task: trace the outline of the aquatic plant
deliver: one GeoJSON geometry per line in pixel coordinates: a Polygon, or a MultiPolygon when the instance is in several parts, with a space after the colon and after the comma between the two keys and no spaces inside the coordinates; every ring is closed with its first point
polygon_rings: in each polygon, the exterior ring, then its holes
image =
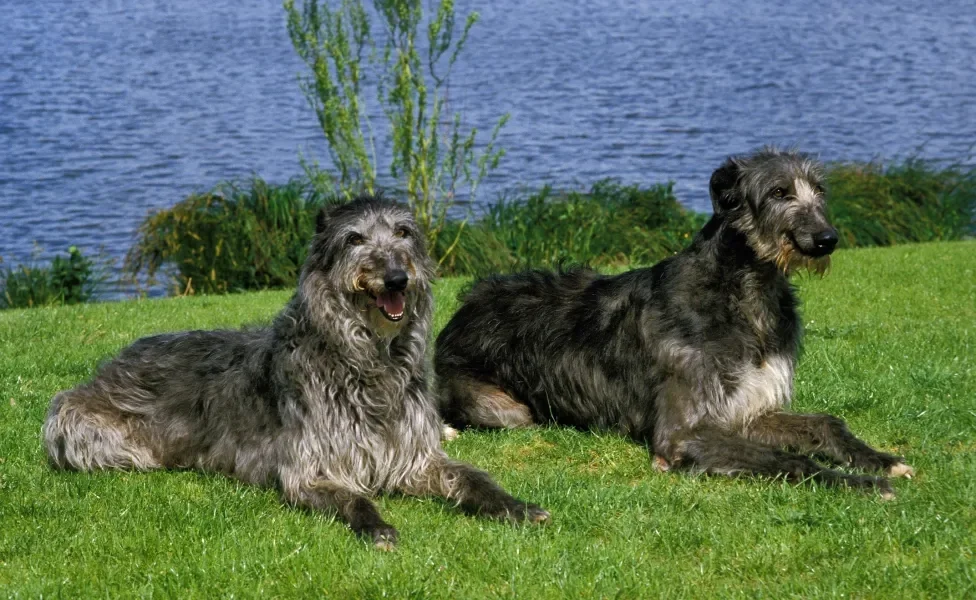
{"type": "MultiPolygon", "coordinates": [[[[709,216],[689,210],[677,202],[671,183],[641,187],[604,179],[585,191],[558,192],[549,187],[500,200],[474,221],[445,218],[431,253],[442,258],[440,275],[481,275],[537,267],[582,264],[611,269],[651,264],[684,248],[709,216]]],[[[149,215],[140,228],[140,239],[127,256],[125,267],[129,273],[154,275],[168,262],[173,268],[177,293],[212,293],[293,286],[314,230],[315,211],[328,203],[344,201],[344,197],[324,193],[322,184],[302,177],[278,186],[255,177],[246,182],[219,184],[214,190],[190,196],[172,208],[149,215]]],[[[829,212],[845,247],[960,239],[972,235],[976,205],[976,171],[959,168],[941,168],[915,160],[890,165],[843,163],[828,166],[829,212]]]]}

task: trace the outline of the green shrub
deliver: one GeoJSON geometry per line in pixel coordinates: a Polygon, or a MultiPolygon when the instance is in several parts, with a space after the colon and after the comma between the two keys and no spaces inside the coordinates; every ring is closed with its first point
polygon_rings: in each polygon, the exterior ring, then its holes
{"type": "Polygon", "coordinates": [[[84,256],[76,246],[70,246],[67,257],[55,256],[50,266],[22,265],[12,268],[4,269],[0,277],[0,308],[25,308],[61,304],[74,304],[86,302],[92,298],[97,281],[92,260],[84,256]]]}
{"type": "Polygon", "coordinates": [[[921,160],[912,159],[886,167],[875,163],[848,163],[831,165],[828,170],[829,210],[831,221],[839,231],[841,245],[846,247],[888,245],[904,243],[959,239],[972,233],[976,208],[976,172],[953,168],[939,169],[921,160]]]}
{"type": "Polygon", "coordinates": [[[522,200],[503,200],[490,207],[486,216],[468,227],[457,250],[458,257],[449,272],[459,274],[479,274],[486,271],[505,271],[562,264],[587,263],[596,266],[619,266],[631,264],[649,264],[675,253],[685,246],[707,217],[682,207],[674,196],[671,183],[643,188],[622,185],[611,180],[596,183],[588,193],[555,193],[548,186],[522,200]],[[488,253],[483,246],[489,238],[508,250],[507,255],[493,248],[488,253]],[[470,244],[471,236],[480,236],[480,244],[470,244]]]}
{"type": "Polygon", "coordinates": [[[316,190],[307,180],[295,179],[277,187],[255,176],[243,185],[225,182],[208,192],[192,195],[171,208],[150,214],[139,228],[139,240],[126,257],[125,270],[134,276],[144,271],[152,278],[166,262],[176,267],[175,282],[180,293],[218,293],[294,286],[314,230],[316,213],[325,204],[338,201],[316,190]]]}

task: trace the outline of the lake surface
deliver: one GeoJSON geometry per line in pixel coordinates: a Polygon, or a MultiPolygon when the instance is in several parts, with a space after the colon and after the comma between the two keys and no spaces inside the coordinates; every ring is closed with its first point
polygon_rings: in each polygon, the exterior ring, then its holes
{"type": "MultiPolygon", "coordinates": [[[[475,8],[482,14],[452,81],[450,101],[469,124],[486,129],[504,112],[512,115],[498,142],[508,154],[479,192],[478,202],[490,202],[503,194],[548,183],[558,188],[582,188],[605,176],[643,185],[673,180],[680,200],[695,209],[708,210],[708,175],[725,157],[766,143],[791,144],[829,160],[897,159],[912,155],[972,165],[976,135],[976,10],[970,0],[923,3],[898,0],[799,2],[664,0],[659,2],[508,0],[476,3],[460,0],[459,14],[475,8]]],[[[39,244],[42,260],[72,244],[121,258],[133,241],[135,228],[149,210],[170,205],[221,180],[255,173],[276,182],[300,173],[299,153],[327,162],[322,133],[295,80],[302,67],[288,40],[283,11],[277,0],[45,1],[0,0],[0,254],[8,264],[26,260],[39,244]]]]}

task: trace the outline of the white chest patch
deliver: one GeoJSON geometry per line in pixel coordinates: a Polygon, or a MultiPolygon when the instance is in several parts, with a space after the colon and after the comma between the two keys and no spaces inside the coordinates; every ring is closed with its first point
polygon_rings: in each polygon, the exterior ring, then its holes
{"type": "Polygon", "coordinates": [[[711,416],[718,421],[730,427],[740,427],[761,414],[788,406],[792,395],[793,372],[794,368],[793,361],[785,355],[769,356],[759,367],[749,365],[739,373],[737,385],[727,393],[723,393],[722,401],[715,403],[711,416]]]}

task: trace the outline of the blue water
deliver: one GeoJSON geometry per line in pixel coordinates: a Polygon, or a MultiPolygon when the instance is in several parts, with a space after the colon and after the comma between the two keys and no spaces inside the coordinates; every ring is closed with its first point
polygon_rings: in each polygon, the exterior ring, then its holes
{"type": "MultiPolygon", "coordinates": [[[[487,129],[502,112],[512,115],[498,142],[508,151],[500,167],[481,188],[477,201],[490,202],[505,193],[549,183],[562,188],[580,188],[606,176],[644,185],[673,179],[680,199],[692,208],[707,209],[707,176],[727,156],[767,143],[794,144],[827,160],[895,159],[913,155],[972,165],[976,133],[976,10],[970,0],[790,2],[670,0],[654,2],[535,0],[461,1],[460,13],[477,7],[482,15],[454,77],[449,98],[469,124],[487,129]]],[[[302,67],[289,44],[280,5],[276,0],[44,1],[0,0],[0,254],[8,264],[27,259],[39,244],[42,259],[73,244],[120,258],[130,246],[138,223],[150,209],[172,205],[191,191],[206,189],[219,180],[256,173],[277,182],[299,173],[299,154],[328,161],[321,134],[295,80],[302,67]]]]}

